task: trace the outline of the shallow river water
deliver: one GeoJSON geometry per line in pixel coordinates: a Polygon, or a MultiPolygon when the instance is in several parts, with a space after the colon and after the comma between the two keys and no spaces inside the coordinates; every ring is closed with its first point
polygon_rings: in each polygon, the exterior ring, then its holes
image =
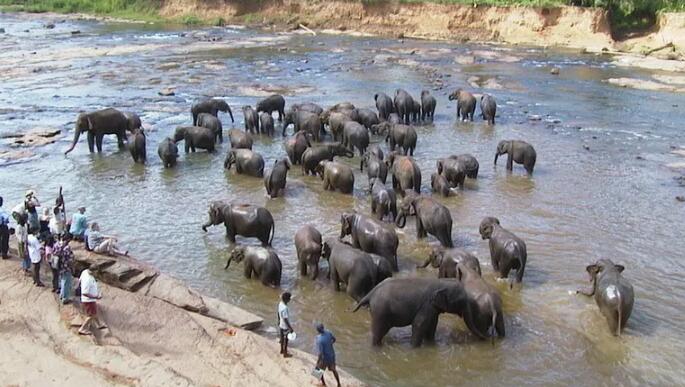
{"type": "MultiPolygon", "coordinates": [[[[0,192],[9,207],[18,202],[26,189],[33,188],[44,202],[53,201],[59,186],[63,185],[69,211],[86,204],[90,220],[97,220],[107,233],[118,235],[135,256],[187,282],[194,287],[258,313],[266,319],[263,334],[275,337],[275,310],[279,293],[286,288],[295,294],[291,309],[298,336],[296,347],[313,352],[313,321],[322,321],[337,335],[338,364],[371,385],[522,385],[678,385],[685,376],[685,285],[682,279],[685,244],[682,205],[673,198],[684,193],[676,172],[663,165],[678,161],[670,147],[684,144],[685,96],[618,88],[602,81],[613,76],[649,77],[652,73],[612,66],[611,58],[564,51],[318,35],[275,34],[236,28],[190,29],[76,20],[59,23],[51,31],[42,27],[49,17],[2,14],[0,42],[0,135],[53,126],[67,132],[54,144],[32,150],[34,158],[0,166],[0,192]],[[371,108],[376,91],[391,93],[400,86],[417,96],[423,88],[431,89],[438,101],[434,125],[418,126],[419,140],[415,156],[423,171],[423,192],[427,194],[436,159],[451,154],[472,153],[480,160],[480,176],[457,195],[441,201],[453,211],[455,243],[478,255],[486,277],[503,295],[507,337],[493,344],[475,340],[455,316],[441,316],[435,345],[410,349],[408,328],[392,330],[380,349],[371,348],[368,311],[347,312],[354,302],[343,293],[335,293],[323,278],[314,282],[298,277],[292,236],[300,225],[312,223],[325,235],[339,235],[339,212],[353,209],[370,212],[366,179],[357,169],[354,196],[324,192],[317,177],[302,177],[298,167],[290,171],[285,198],[267,199],[261,179],[238,176],[222,168],[226,142],[214,153],[182,154],[177,168],[164,170],[155,152],[159,141],[190,120],[189,106],[200,96],[224,97],[234,110],[235,124],[221,113],[224,128],[242,127],[241,107],[273,92],[283,93],[288,103],[311,101],[327,106],[344,101],[371,108]],[[222,227],[210,228],[206,235],[200,228],[210,200],[223,198],[266,206],[277,222],[274,245],[284,265],[282,289],[270,289],[243,278],[241,269],[223,269],[229,250],[222,227]],[[85,137],[66,158],[77,112],[110,106],[139,113],[147,130],[148,164],[135,166],[127,152],[118,152],[113,138],[106,138],[104,153],[89,155],[85,137]],[[585,266],[601,256],[627,266],[624,275],[634,284],[636,303],[624,336],[614,339],[592,300],[569,294],[569,290],[588,285],[585,266]],[[486,241],[479,240],[478,223],[491,214],[528,243],[528,263],[522,288],[512,290],[494,281],[486,241]],[[495,95],[499,104],[497,124],[457,123],[448,94],[459,86],[495,95]],[[538,156],[534,177],[527,177],[520,166],[508,174],[503,160],[492,166],[497,141],[522,138],[535,146],[538,156]],[[156,92],[167,85],[177,87],[174,97],[159,97],[156,92]],[[487,88],[478,89],[466,84],[475,75],[487,88]],[[559,77],[549,74],[552,66],[562,69],[559,77]]],[[[435,269],[414,270],[437,241],[431,237],[417,242],[412,218],[400,235],[400,276],[436,276],[435,269]]],[[[255,149],[264,155],[268,167],[285,154],[281,136],[256,139],[255,149]]],[[[359,157],[344,161],[359,166],[359,157]]],[[[240,243],[255,244],[255,240],[238,239],[240,243]]]]}

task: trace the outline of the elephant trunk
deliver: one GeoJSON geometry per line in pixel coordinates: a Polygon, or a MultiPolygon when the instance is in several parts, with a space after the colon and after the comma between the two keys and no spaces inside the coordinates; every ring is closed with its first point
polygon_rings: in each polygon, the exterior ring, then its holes
{"type": "Polygon", "coordinates": [[[404,228],[406,224],[406,219],[407,217],[405,212],[403,211],[401,211],[396,220],[396,225],[400,228],[404,228]]]}
{"type": "Polygon", "coordinates": [[[231,262],[233,258],[233,255],[230,255],[228,259],[224,269],[226,270],[230,265],[231,262]]]}
{"type": "Polygon", "coordinates": [[[500,154],[499,152],[496,152],[494,160],[494,164],[497,164],[497,161],[500,154]]]}
{"type": "Polygon", "coordinates": [[[75,128],[74,137],[71,145],[64,153],[65,155],[71,152],[75,147],[80,137],[81,132],[80,131],[77,126],[76,130],[75,128]]]}
{"type": "Polygon", "coordinates": [[[232,112],[229,105],[228,107],[227,105],[227,111],[229,114],[232,122],[235,122],[234,119],[232,112]]]}

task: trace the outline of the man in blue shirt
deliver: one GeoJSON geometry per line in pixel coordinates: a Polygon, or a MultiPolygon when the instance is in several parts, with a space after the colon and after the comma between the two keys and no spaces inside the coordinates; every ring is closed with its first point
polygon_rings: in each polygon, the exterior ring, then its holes
{"type": "MultiPolygon", "coordinates": [[[[317,368],[323,371],[327,369],[333,372],[337,383],[337,386],[340,387],[339,375],[336,369],[335,352],[333,345],[336,341],[334,335],[329,331],[324,329],[324,325],[319,322],[316,327],[318,334],[316,337],[316,344],[318,353],[317,368]]],[[[324,386],[326,385],[323,373],[321,375],[321,382],[324,386]]]]}
{"type": "Polygon", "coordinates": [[[87,219],[85,214],[86,208],[84,207],[79,207],[77,213],[73,214],[69,232],[72,235],[73,239],[80,240],[84,240],[84,233],[87,228],[87,219]]]}
{"type": "Polygon", "coordinates": [[[9,225],[10,219],[8,214],[2,209],[3,203],[3,199],[4,198],[0,197],[0,255],[2,259],[8,259],[9,243],[9,238],[10,234],[9,229],[9,225]]]}

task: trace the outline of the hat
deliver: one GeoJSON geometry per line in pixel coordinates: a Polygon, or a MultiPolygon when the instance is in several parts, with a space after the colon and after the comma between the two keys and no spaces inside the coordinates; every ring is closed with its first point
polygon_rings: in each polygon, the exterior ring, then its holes
{"type": "Polygon", "coordinates": [[[32,190],[27,190],[25,195],[26,197],[31,196],[32,196],[36,193],[32,190]]]}

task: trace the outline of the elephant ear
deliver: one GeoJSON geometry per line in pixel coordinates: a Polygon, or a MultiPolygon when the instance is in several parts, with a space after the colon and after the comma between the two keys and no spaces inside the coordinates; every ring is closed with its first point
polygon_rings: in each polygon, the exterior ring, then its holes
{"type": "Polygon", "coordinates": [[[444,287],[435,291],[432,295],[430,301],[432,306],[439,311],[444,312],[448,310],[448,296],[447,291],[444,287]]]}
{"type": "Polygon", "coordinates": [[[622,265],[614,265],[614,266],[619,273],[622,273],[625,269],[626,268],[622,265]]]}
{"type": "Polygon", "coordinates": [[[594,276],[601,271],[601,266],[600,266],[596,264],[591,264],[593,265],[589,265],[586,267],[586,271],[592,276],[594,276]]]}
{"type": "Polygon", "coordinates": [[[93,130],[93,124],[91,119],[90,116],[86,115],[86,119],[88,127],[88,130],[91,131],[93,130]]]}

